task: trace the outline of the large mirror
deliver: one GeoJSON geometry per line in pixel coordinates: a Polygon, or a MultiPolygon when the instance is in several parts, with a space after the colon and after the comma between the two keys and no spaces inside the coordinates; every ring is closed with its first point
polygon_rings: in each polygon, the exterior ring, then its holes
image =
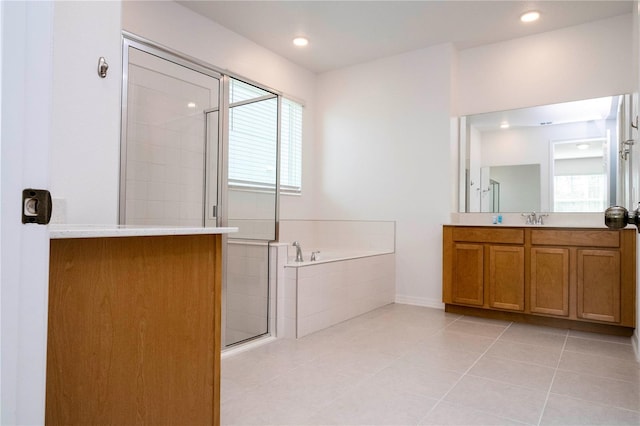
{"type": "Polygon", "coordinates": [[[623,143],[629,139],[630,94],[527,108],[466,116],[460,118],[460,194],[459,203],[461,212],[603,212],[609,205],[625,204],[625,151],[630,145],[623,143]]]}

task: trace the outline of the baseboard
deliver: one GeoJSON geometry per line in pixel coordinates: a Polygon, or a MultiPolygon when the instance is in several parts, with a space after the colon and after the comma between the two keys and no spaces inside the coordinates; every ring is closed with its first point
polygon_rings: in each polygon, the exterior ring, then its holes
{"type": "Polygon", "coordinates": [[[428,298],[411,296],[407,295],[399,295],[397,294],[395,298],[395,303],[427,307],[432,308],[444,310],[444,304],[438,299],[432,299],[428,298]]]}
{"type": "Polygon", "coordinates": [[[640,362],[640,340],[639,331],[637,327],[636,329],[633,336],[632,337],[632,346],[634,347],[636,359],[640,362]]]}

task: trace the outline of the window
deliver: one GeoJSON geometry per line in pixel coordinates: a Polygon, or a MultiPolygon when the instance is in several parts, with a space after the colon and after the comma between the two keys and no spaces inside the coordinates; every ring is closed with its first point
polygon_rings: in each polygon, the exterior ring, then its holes
{"type": "Polygon", "coordinates": [[[562,176],[554,176],[554,183],[555,192],[554,200],[554,212],[601,212],[605,210],[606,198],[606,175],[601,174],[599,175],[584,175],[562,176]]]}
{"type": "MultiPolygon", "coordinates": [[[[275,167],[277,140],[277,99],[276,95],[238,80],[231,79],[230,84],[229,143],[229,185],[238,188],[271,189],[275,187],[276,172],[275,167]]],[[[298,194],[301,190],[301,162],[302,106],[295,102],[282,98],[281,117],[281,192],[298,194]]]]}

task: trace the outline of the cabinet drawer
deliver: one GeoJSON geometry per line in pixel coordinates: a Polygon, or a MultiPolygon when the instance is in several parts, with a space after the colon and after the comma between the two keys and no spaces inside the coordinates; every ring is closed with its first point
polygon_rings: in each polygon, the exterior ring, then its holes
{"type": "Polygon", "coordinates": [[[453,229],[453,240],[461,242],[492,243],[523,244],[524,242],[524,229],[509,228],[501,229],[477,227],[458,227],[453,229]]]}
{"type": "Polygon", "coordinates": [[[531,232],[531,243],[534,245],[557,245],[599,247],[616,248],[620,246],[620,236],[618,231],[598,230],[578,230],[574,231],[562,230],[543,230],[533,229],[531,232]]]}

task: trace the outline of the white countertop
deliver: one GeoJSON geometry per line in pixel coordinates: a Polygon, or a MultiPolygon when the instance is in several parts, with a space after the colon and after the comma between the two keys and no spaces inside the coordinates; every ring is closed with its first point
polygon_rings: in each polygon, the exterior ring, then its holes
{"type": "Polygon", "coordinates": [[[184,227],[125,225],[77,225],[57,224],[48,226],[50,239],[92,238],[109,237],[157,236],[176,235],[222,234],[234,233],[238,231],[238,227],[184,227]]]}

